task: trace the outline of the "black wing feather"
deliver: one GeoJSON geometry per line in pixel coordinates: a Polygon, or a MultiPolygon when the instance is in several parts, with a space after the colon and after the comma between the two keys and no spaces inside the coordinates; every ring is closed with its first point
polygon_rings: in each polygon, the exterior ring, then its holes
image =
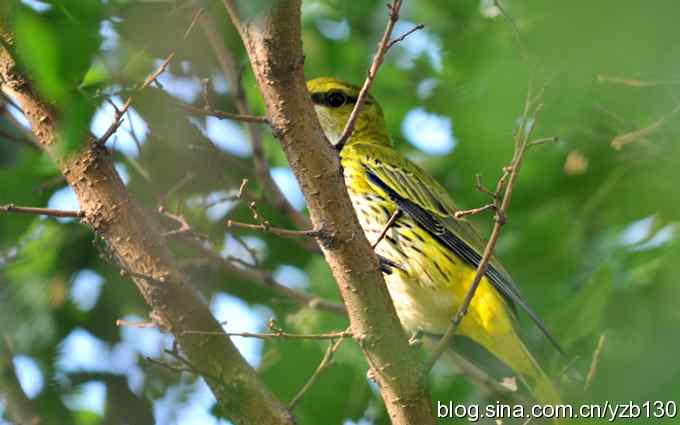
{"type": "MultiPolygon", "coordinates": [[[[472,267],[477,268],[481,261],[481,255],[464,241],[447,229],[443,223],[423,208],[400,195],[370,170],[366,169],[368,179],[387,193],[402,211],[408,215],[427,231],[431,236],[450,249],[460,258],[472,267]]],[[[488,263],[485,274],[493,285],[506,300],[513,310],[519,305],[535,323],[546,337],[562,355],[567,355],[542,320],[528,304],[514,286],[510,278],[488,263]]]]}

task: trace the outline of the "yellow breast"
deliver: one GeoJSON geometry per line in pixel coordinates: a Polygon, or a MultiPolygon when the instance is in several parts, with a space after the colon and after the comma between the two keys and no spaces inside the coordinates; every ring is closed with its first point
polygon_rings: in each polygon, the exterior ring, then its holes
{"type": "MultiPolygon", "coordinates": [[[[376,253],[402,266],[403,270],[396,269],[385,277],[392,300],[404,327],[409,331],[422,330],[431,333],[443,333],[449,325],[452,316],[459,308],[474,278],[475,270],[432,237],[408,216],[402,215],[394,223],[376,247],[376,253]]],[[[366,179],[361,160],[350,157],[341,158],[346,186],[361,225],[370,243],[376,241],[396,208],[396,204],[366,179]]],[[[513,332],[513,327],[506,303],[485,277],[481,283],[468,314],[461,324],[460,331],[481,343],[489,334],[513,332]]]]}

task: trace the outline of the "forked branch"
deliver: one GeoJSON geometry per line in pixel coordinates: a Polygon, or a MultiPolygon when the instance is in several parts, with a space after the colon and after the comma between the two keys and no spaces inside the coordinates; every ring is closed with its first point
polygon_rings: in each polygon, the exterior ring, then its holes
{"type": "Polygon", "coordinates": [[[390,48],[407,37],[414,32],[423,28],[422,24],[416,26],[394,40],[391,40],[392,33],[395,25],[399,19],[400,8],[402,4],[402,0],[395,0],[387,6],[389,13],[389,20],[379,44],[366,78],[359,93],[353,110],[336,145],[337,150],[342,148],[352,134],[358,117],[362,109],[369,90],[386,55],[390,48]]]}
{"type": "MultiPolygon", "coordinates": [[[[494,226],[475,273],[472,283],[444,335],[435,347],[427,361],[424,369],[426,374],[430,371],[438,359],[452,344],[452,340],[469,308],[479,285],[486,272],[488,264],[493,255],[502,226],[506,223],[507,211],[513,192],[514,186],[526,152],[533,142],[529,141],[535,126],[536,118],[543,104],[536,104],[530,87],[526,100],[520,127],[516,130],[515,139],[515,150],[510,164],[503,169],[503,173],[497,184],[496,191],[491,193],[493,200],[492,206],[482,206],[479,210],[493,209],[497,212],[494,217],[494,226]]],[[[477,181],[478,189],[489,192],[482,187],[478,176],[477,181]]]]}

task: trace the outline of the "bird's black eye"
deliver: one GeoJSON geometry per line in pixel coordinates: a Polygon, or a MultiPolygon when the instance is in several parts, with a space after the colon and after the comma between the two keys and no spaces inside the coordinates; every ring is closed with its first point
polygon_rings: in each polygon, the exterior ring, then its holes
{"type": "Polygon", "coordinates": [[[346,96],[343,93],[339,92],[331,92],[327,94],[326,99],[326,103],[331,107],[336,108],[341,106],[344,105],[347,100],[346,96]]]}

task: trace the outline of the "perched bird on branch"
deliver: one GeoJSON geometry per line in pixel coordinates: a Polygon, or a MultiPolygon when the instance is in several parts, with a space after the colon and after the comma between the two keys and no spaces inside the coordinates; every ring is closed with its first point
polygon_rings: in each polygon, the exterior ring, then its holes
{"type": "MultiPolygon", "coordinates": [[[[474,278],[484,244],[473,226],[467,221],[454,218],[457,208],[442,186],[424,171],[392,148],[380,105],[369,95],[356,121],[352,135],[341,147],[338,143],[359,95],[359,87],[331,78],[318,78],[308,82],[307,86],[326,137],[338,149],[348,192],[361,225],[369,241],[374,243],[394,306],[406,332],[422,332],[435,336],[444,334],[463,301],[474,278]]],[[[457,332],[474,341],[518,374],[527,384],[537,400],[547,403],[559,401],[559,395],[553,384],[522,341],[517,322],[517,307],[528,315],[557,349],[562,351],[555,339],[522,296],[510,276],[497,259],[493,257],[457,332]]]]}

